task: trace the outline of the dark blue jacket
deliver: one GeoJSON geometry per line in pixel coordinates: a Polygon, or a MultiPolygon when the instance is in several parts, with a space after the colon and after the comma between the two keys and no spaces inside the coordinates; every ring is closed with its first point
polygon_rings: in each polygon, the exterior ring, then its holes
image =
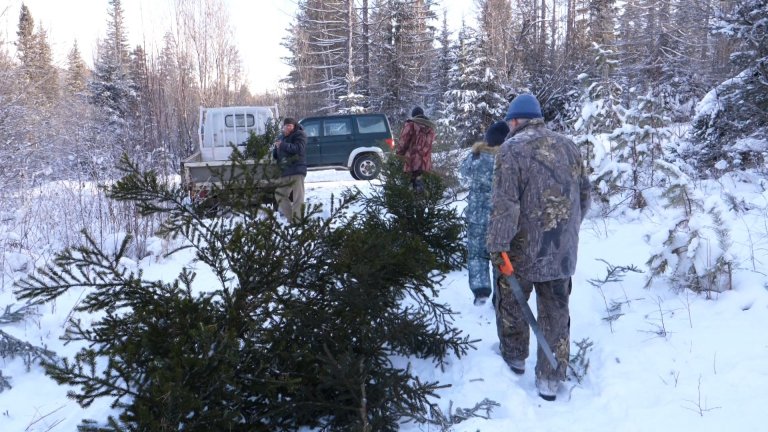
{"type": "Polygon", "coordinates": [[[277,160],[281,170],[281,176],[302,175],[307,175],[306,150],[306,146],[307,138],[305,132],[300,124],[296,124],[292,133],[286,137],[280,137],[281,145],[273,150],[273,157],[277,160]]]}

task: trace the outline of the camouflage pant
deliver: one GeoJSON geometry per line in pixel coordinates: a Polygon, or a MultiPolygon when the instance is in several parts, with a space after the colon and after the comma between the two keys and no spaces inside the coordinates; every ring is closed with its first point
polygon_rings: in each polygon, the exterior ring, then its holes
{"type": "MultiPolygon", "coordinates": [[[[535,370],[536,378],[561,381],[565,379],[569,357],[570,337],[569,297],[571,289],[571,278],[533,283],[517,277],[526,299],[530,298],[531,291],[535,288],[537,297],[537,321],[543,335],[554,352],[558,365],[556,370],[551,367],[540,347],[537,351],[537,360],[535,370]]],[[[508,281],[502,275],[499,279],[495,306],[496,310],[497,328],[502,356],[507,361],[527,359],[529,352],[530,330],[520,306],[515,299],[508,281]]]]}
{"type": "Polygon", "coordinates": [[[469,286],[474,294],[489,297],[492,292],[492,287],[490,269],[490,255],[487,251],[486,246],[486,242],[487,224],[477,223],[470,220],[467,227],[467,243],[468,259],[467,264],[468,270],[469,286]]]}

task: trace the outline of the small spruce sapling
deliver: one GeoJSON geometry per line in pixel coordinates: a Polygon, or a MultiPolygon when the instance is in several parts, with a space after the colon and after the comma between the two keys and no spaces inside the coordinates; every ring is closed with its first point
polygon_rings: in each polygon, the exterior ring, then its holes
{"type": "Polygon", "coordinates": [[[650,286],[654,279],[664,277],[677,289],[690,289],[696,292],[720,292],[731,288],[731,271],[736,259],[730,252],[731,243],[729,212],[721,197],[714,195],[705,197],[695,189],[685,174],[672,164],[662,161],[656,161],[659,171],[668,177],[668,185],[661,197],[666,200],[665,208],[667,212],[663,226],[656,230],[654,234],[646,236],[646,241],[652,246],[652,254],[647,262],[650,272],[645,287],[650,286]]]}
{"type": "Polygon", "coordinates": [[[623,266],[615,266],[602,259],[597,259],[607,265],[606,274],[602,279],[588,279],[588,283],[599,290],[604,301],[607,314],[603,320],[608,322],[611,327],[611,331],[613,331],[613,321],[617,320],[623,313],[621,312],[622,304],[629,303],[629,300],[621,301],[611,300],[609,304],[602,286],[606,284],[620,282],[623,280],[625,274],[629,272],[642,273],[640,269],[633,265],[623,266]]]}
{"type": "Polygon", "coordinates": [[[365,200],[365,211],[368,217],[376,219],[387,225],[389,230],[423,240],[429,250],[436,258],[435,267],[429,269],[445,272],[459,269],[465,265],[467,253],[463,238],[465,227],[464,220],[446,196],[446,188],[441,176],[431,173],[423,173],[424,193],[415,193],[411,187],[409,175],[403,174],[403,162],[401,158],[392,157],[387,160],[382,169],[383,184],[375,187],[372,193],[365,200]],[[384,213],[387,217],[376,217],[384,213]]]}

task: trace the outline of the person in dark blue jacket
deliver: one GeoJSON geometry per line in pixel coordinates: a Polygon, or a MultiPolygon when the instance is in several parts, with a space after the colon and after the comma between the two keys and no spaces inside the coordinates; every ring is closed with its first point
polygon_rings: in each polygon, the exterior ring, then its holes
{"type": "Polygon", "coordinates": [[[467,225],[467,238],[469,285],[474,297],[474,305],[482,306],[492,294],[492,287],[490,271],[490,256],[486,248],[486,237],[491,205],[491,191],[493,179],[494,162],[498,147],[503,143],[510,130],[506,122],[502,121],[497,121],[490,126],[485,135],[485,142],[476,142],[469,153],[460,166],[460,174],[467,180],[469,191],[465,213],[465,217],[467,225]]]}
{"type": "Polygon", "coordinates": [[[290,221],[294,218],[300,217],[303,211],[304,199],[304,180],[307,174],[306,151],[307,137],[302,127],[295,119],[288,117],[283,120],[282,132],[275,144],[273,155],[281,169],[280,185],[276,191],[276,197],[280,214],[290,221]]]}

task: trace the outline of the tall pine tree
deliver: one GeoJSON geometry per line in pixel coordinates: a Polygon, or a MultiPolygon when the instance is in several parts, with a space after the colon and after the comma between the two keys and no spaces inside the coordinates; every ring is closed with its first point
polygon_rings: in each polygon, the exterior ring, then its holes
{"type": "MultiPolygon", "coordinates": [[[[401,125],[409,114],[414,105],[423,105],[435,93],[430,81],[436,62],[437,54],[433,44],[435,30],[431,23],[436,17],[432,9],[433,3],[426,0],[377,0],[373,20],[382,24],[377,32],[372,36],[374,56],[379,61],[375,72],[375,84],[372,88],[373,103],[379,106],[397,126],[401,125]]],[[[424,106],[425,111],[429,116],[435,111],[434,107],[424,106]]]]}
{"type": "Polygon", "coordinates": [[[35,36],[37,47],[37,52],[38,62],[36,66],[36,72],[38,76],[39,88],[44,100],[49,104],[55,103],[59,96],[59,81],[58,70],[53,64],[53,60],[51,48],[48,39],[47,33],[44,29],[39,28],[35,36]]]}
{"type": "Polygon", "coordinates": [[[111,155],[110,161],[115,161],[117,156],[124,152],[131,152],[131,121],[135,115],[136,99],[135,85],[130,76],[130,60],[124,14],[120,0],[110,0],[109,18],[107,22],[107,35],[99,44],[92,75],[88,82],[89,100],[96,109],[100,122],[106,126],[106,130],[102,131],[102,139],[110,143],[111,155]]]}
{"type": "Polygon", "coordinates": [[[34,32],[35,30],[34,20],[27,6],[23,3],[20,10],[17,34],[16,50],[26,79],[28,81],[33,81],[38,60],[38,50],[37,39],[34,32]]]}
{"type": "Polygon", "coordinates": [[[446,123],[450,125],[457,131],[458,145],[464,147],[472,145],[476,141],[482,139],[485,129],[496,120],[503,118],[508,103],[504,96],[504,88],[501,83],[490,60],[486,55],[488,42],[483,33],[479,33],[465,26],[460,32],[459,39],[459,47],[457,63],[454,69],[449,91],[445,95],[445,111],[440,123],[446,123]]]}
{"type": "Polygon", "coordinates": [[[50,105],[58,98],[58,73],[52,62],[52,53],[47,38],[47,33],[41,26],[35,31],[34,20],[27,6],[22,3],[19,18],[16,47],[27,90],[27,98],[35,105],[39,104],[50,105]]]}
{"type": "Polygon", "coordinates": [[[88,73],[86,64],[83,60],[76,41],[75,41],[67,56],[67,69],[64,82],[64,90],[71,95],[78,95],[83,93],[86,88],[87,73],[88,73]]]}

